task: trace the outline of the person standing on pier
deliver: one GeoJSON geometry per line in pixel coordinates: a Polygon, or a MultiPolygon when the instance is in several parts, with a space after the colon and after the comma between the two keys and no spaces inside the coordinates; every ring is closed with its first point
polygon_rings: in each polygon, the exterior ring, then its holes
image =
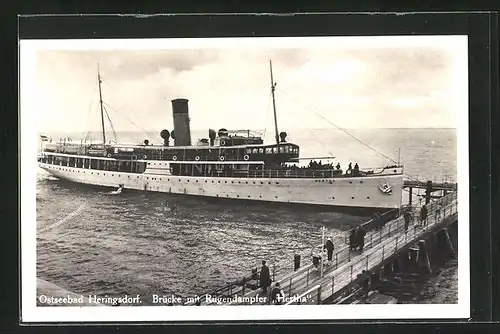
{"type": "Polygon", "coordinates": [[[276,305],[281,305],[284,299],[284,295],[282,290],[281,290],[279,282],[276,282],[275,287],[272,289],[271,294],[271,302],[276,305]]]}
{"type": "Polygon", "coordinates": [[[405,210],[403,215],[404,217],[404,226],[405,234],[408,230],[408,229],[411,219],[411,215],[410,210],[409,208],[405,210]]]}
{"type": "Polygon", "coordinates": [[[357,227],[357,231],[356,233],[359,239],[359,242],[360,252],[362,252],[364,247],[364,240],[366,235],[366,231],[364,227],[362,225],[357,227]]]}
{"type": "Polygon", "coordinates": [[[440,203],[438,203],[436,204],[435,215],[435,219],[436,221],[441,218],[441,211],[442,207],[440,203]]]}
{"type": "Polygon", "coordinates": [[[426,205],[424,204],[421,209],[420,212],[420,216],[421,224],[424,226],[428,225],[427,224],[427,213],[428,213],[426,205]]]}
{"type": "Polygon", "coordinates": [[[330,265],[332,261],[333,253],[334,249],[334,245],[333,242],[329,236],[323,248],[327,250],[327,257],[328,261],[327,264],[330,265]]]}
{"type": "Polygon", "coordinates": [[[259,279],[260,287],[262,287],[263,292],[266,293],[269,286],[270,286],[271,282],[269,267],[266,265],[266,261],[263,260],[262,263],[262,267],[260,272],[259,279]]]}

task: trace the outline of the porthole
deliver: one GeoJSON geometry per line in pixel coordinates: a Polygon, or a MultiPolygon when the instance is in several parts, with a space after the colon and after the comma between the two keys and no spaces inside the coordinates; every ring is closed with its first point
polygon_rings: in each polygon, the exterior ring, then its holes
{"type": "Polygon", "coordinates": [[[227,184],[227,181],[224,182],[227,184]]]}
{"type": "Polygon", "coordinates": [[[332,198],[333,199],[335,199],[334,195],[332,198]]]}
{"type": "Polygon", "coordinates": [[[271,182],[268,182],[268,184],[271,184],[271,182]]]}
{"type": "Polygon", "coordinates": [[[248,195],[248,198],[250,198],[250,195],[248,195]]]}
{"type": "Polygon", "coordinates": [[[275,196],[276,200],[278,197],[279,196],[275,196]]]}
{"type": "Polygon", "coordinates": [[[363,182],[364,181],[360,181],[361,185],[363,182]]]}
{"type": "Polygon", "coordinates": [[[354,199],[354,197],[351,197],[351,199],[354,199]]]}
{"type": "Polygon", "coordinates": [[[277,186],[279,183],[280,182],[276,182],[277,186]]]}
{"type": "Polygon", "coordinates": [[[261,194],[260,196],[259,194],[259,198],[262,198],[261,194]]]}
{"type": "Polygon", "coordinates": [[[349,181],[350,184],[352,184],[352,181],[349,181]]]}
{"type": "Polygon", "coordinates": [[[367,199],[370,199],[369,195],[368,197],[367,195],[367,199]]]}
{"type": "Polygon", "coordinates": [[[261,181],[261,184],[263,184],[265,183],[261,181]]]}
{"type": "Polygon", "coordinates": [[[237,195],[238,198],[241,196],[237,195]]]}

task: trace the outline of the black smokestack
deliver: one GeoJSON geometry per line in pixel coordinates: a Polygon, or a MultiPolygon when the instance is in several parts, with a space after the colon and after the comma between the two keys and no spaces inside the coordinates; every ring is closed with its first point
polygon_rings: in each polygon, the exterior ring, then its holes
{"type": "Polygon", "coordinates": [[[190,126],[189,121],[188,100],[186,99],[180,98],[172,100],[173,118],[174,124],[175,138],[172,134],[172,138],[174,138],[174,146],[191,146],[190,126]]]}

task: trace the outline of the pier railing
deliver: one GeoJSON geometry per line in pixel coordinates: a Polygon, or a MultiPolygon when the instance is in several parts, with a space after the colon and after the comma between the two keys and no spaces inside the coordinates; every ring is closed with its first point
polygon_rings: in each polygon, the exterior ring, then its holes
{"type": "MultiPolygon", "coordinates": [[[[323,274],[321,278],[321,262],[317,265],[309,264],[290,274],[277,280],[286,296],[291,297],[304,296],[304,298],[293,298],[291,303],[298,304],[304,299],[321,301],[337,293],[347,285],[351,283],[365,270],[367,271],[383,262],[402,248],[415,241],[449,217],[457,213],[457,193],[453,192],[442,198],[434,201],[426,205],[428,211],[427,222],[419,222],[419,209],[415,209],[415,219],[405,232],[405,222],[402,216],[386,223],[381,228],[370,231],[366,234],[363,252],[350,249],[349,245],[343,245],[333,254],[331,262],[327,263],[326,258],[326,253],[323,253],[323,274]],[[437,210],[439,204],[442,208],[437,210]],[[319,293],[320,298],[316,297],[319,293]]],[[[262,290],[258,289],[244,294],[248,296],[262,295],[262,290]]],[[[229,305],[244,305],[245,303],[233,302],[229,305]]]]}

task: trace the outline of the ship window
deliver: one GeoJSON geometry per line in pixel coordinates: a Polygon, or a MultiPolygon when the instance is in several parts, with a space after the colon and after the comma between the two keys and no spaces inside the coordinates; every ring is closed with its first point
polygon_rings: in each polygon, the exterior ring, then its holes
{"type": "Polygon", "coordinates": [[[266,148],[266,154],[271,154],[272,152],[272,148],[268,148],[270,147],[266,148]]]}
{"type": "Polygon", "coordinates": [[[251,149],[249,147],[247,150],[246,148],[246,153],[249,154],[251,153],[251,149]]]}
{"type": "Polygon", "coordinates": [[[280,148],[279,146],[279,151],[280,153],[284,153],[284,148],[282,145],[280,148]]]}
{"type": "Polygon", "coordinates": [[[262,154],[264,153],[264,149],[263,148],[259,148],[259,153],[262,154]]]}
{"type": "Polygon", "coordinates": [[[285,153],[288,153],[289,152],[289,148],[290,147],[286,146],[283,148],[285,149],[285,153]]]}
{"type": "Polygon", "coordinates": [[[258,153],[258,149],[257,148],[253,148],[252,151],[252,153],[258,153]]]}
{"type": "Polygon", "coordinates": [[[273,147],[272,150],[274,154],[278,153],[278,147],[273,147]]]}

